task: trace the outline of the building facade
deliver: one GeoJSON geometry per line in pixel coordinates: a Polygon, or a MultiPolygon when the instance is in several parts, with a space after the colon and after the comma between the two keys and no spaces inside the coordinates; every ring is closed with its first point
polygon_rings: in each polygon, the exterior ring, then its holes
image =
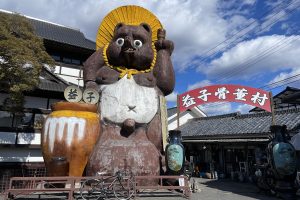
{"type": "MultiPolygon", "coordinates": [[[[266,162],[266,154],[265,149],[271,138],[270,126],[272,125],[272,113],[265,112],[255,107],[250,114],[231,113],[231,114],[192,119],[179,128],[182,132],[183,142],[186,148],[187,159],[192,162],[197,171],[197,176],[209,174],[210,178],[216,172],[223,177],[237,177],[242,174],[245,177],[249,177],[255,173],[255,165],[263,160],[266,162]]],[[[275,108],[275,125],[286,125],[289,135],[292,137],[300,134],[300,110],[298,102],[295,98],[289,98],[300,91],[300,89],[288,87],[280,93],[274,96],[275,108]]]]}
{"type": "MultiPolygon", "coordinates": [[[[42,38],[47,52],[54,59],[56,64],[54,73],[45,67],[41,73],[39,86],[34,90],[25,94],[25,102],[23,114],[12,114],[3,109],[2,105],[8,94],[0,91],[0,191],[4,191],[7,186],[10,176],[45,176],[45,171],[43,159],[41,152],[41,130],[44,119],[51,111],[51,104],[64,100],[64,91],[67,86],[72,85],[83,86],[82,73],[83,62],[95,51],[95,42],[88,40],[80,30],[29,17],[26,17],[32,25],[37,35],[42,38]]],[[[12,14],[11,12],[0,10],[0,11],[8,14],[12,14]]]]}

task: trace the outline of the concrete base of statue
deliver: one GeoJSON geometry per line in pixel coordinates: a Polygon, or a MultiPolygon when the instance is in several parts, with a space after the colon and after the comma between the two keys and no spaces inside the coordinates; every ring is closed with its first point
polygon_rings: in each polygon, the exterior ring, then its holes
{"type": "MultiPolygon", "coordinates": [[[[97,174],[97,172],[105,172],[108,174],[112,175],[119,171],[124,171],[130,174],[131,173],[134,175],[160,175],[160,155],[157,149],[154,144],[149,141],[147,137],[143,128],[138,129],[134,133],[127,137],[122,136],[120,132],[120,127],[113,125],[107,125],[103,130],[101,138],[99,139],[89,160],[86,170],[88,176],[93,176],[97,174]]],[[[138,182],[139,185],[152,185],[158,183],[158,180],[154,179],[150,180],[143,180],[138,182]]]]}

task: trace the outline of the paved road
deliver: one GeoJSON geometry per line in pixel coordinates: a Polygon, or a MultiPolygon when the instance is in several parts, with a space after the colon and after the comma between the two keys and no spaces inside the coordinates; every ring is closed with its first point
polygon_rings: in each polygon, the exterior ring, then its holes
{"type": "MultiPolygon", "coordinates": [[[[196,179],[197,184],[199,189],[196,193],[192,193],[191,200],[252,200],[256,199],[263,200],[277,200],[279,199],[265,194],[257,192],[259,191],[255,186],[250,183],[243,183],[233,182],[229,180],[222,180],[200,179],[196,179]]],[[[166,200],[170,200],[185,199],[179,196],[165,196],[163,197],[144,197],[139,199],[148,200],[149,199],[166,200]]]]}
{"type": "MultiPolygon", "coordinates": [[[[196,180],[199,189],[196,193],[192,193],[191,200],[256,200],[254,199],[263,200],[278,200],[278,198],[271,196],[266,195],[268,194],[263,193],[259,193],[256,187],[250,183],[243,183],[233,182],[229,180],[218,180],[202,179],[200,178],[196,180]]],[[[176,193],[160,190],[162,191],[151,191],[143,192],[141,196],[140,196],[135,199],[148,200],[180,200],[180,199],[184,200],[185,199],[176,193]]],[[[54,198],[49,196],[42,199],[56,200],[64,198],[54,198]]],[[[34,198],[25,197],[27,198],[22,198],[23,200],[28,199],[36,200],[38,198],[34,198]]],[[[3,198],[0,197],[0,200],[3,200],[3,198]]]]}

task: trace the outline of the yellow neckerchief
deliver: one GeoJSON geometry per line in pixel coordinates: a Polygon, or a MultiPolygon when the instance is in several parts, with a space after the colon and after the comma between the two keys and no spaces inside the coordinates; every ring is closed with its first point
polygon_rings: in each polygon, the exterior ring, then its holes
{"type": "Polygon", "coordinates": [[[151,63],[150,68],[145,70],[127,69],[126,67],[120,66],[114,66],[109,64],[106,52],[109,45],[110,44],[106,44],[103,49],[103,58],[106,65],[115,70],[119,72],[120,72],[119,78],[123,78],[126,74],[128,74],[127,77],[129,79],[132,77],[130,76],[140,73],[146,73],[152,71],[155,65],[156,61],[156,57],[157,55],[156,50],[153,42],[152,44],[152,49],[154,53],[153,59],[151,63]]]}

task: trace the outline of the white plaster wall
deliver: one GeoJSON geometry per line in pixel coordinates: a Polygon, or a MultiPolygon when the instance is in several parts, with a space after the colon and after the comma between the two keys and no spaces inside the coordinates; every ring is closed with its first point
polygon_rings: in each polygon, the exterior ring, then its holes
{"type": "Polygon", "coordinates": [[[15,144],[16,137],[16,133],[14,132],[0,132],[1,137],[0,138],[0,144],[15,144]]]}
{"type": "MultiPolygon", "coordinates": [[[[180,114],[180,121],[179,119],[180,125],[181,125],[185,124],[188,120],[194,118],[194,116],[188,112],[184,112],[180,114]]],[[[168,130],[175,130],[177,127],[177,119],[176,114],[174,118],[172,115],[170,119],[168,119],[168,130]]]]}
{"type": "Polygon", "coordinates": [[[55,68],[54,73],[57,74],[60,72],[60,66],[57,66],[56,64],[55,68]]]}
{"type": "Polygon", "coordinates": [[[25,101],[24,107],[27,108],[32,108],[47,109],[47,98],[34,97],[26,96],[25,99],[26,103],[25,101]]]}
{"type": "Polygon", "coordinates": [[[28,144],[35,145],[41,145],[41,133],[20,133],[19,132],[18,137],[17,143],[20,144],[26,144],[30,145],[28,144]]]}
{"type": "Polygon", "coordinates": [[[9,148],[0,148],[0,162],[43,162],[43,159],[41,149],[37,149],[21,148],[13,148],[15,149],[9,148]]]}
{"type": "MultiPolygon", "coordinates": [[[[76,85],[78,84],[78,79],[77,81],[78,78],[77,77],[73,77],[62,75],[57,74],[58,76],[65,80],[65,81],[70,82],[76,85]]],[[[82,86],[83,86],[83,80],[79,80],[79,85],[82,86]]]]}
{"type": "MultiPolygon", "coordinates": [[[[20,144],[36,145],[40,145],[41,143],[41,133],[25,133],[19,132],[21,133],[18,133],[17,143],[20,144]]],[[[16,136],[17,136],[16,132],[0,132],[0,144],[15,144],[16,136]]]]}
{"type": "Polygon", "coordinates": [[[60,66],[55,65],[54,72],[56,74],[60,73],[59,72],[59,70],[60,66]]]}
{"type": "Polygon", "coordinates": [[[80,70],[78,69],[71,68],[67,67],[63,67],[62,65],[61,70],[61,74],[67,75],[74,76],[78,77],[80,74],[80,70]]]}

